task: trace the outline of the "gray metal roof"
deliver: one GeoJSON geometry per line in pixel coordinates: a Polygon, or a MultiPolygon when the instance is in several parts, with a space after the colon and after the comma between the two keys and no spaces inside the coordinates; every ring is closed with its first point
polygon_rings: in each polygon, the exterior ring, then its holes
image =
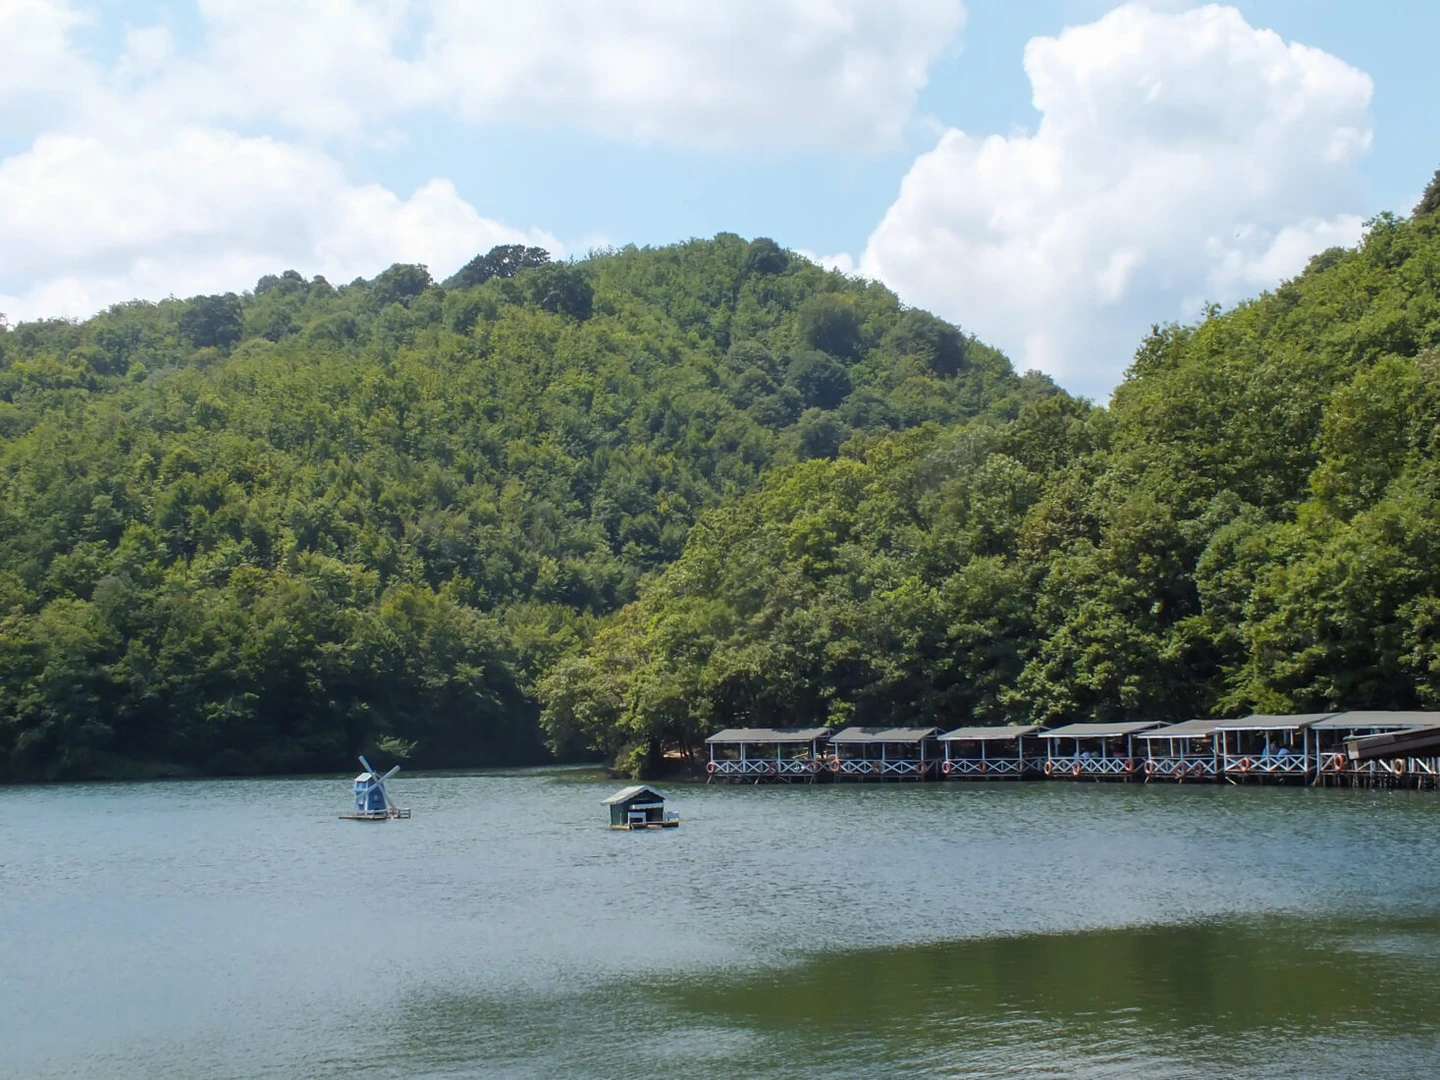
{"type": "Polygon", "coordinates": [[[1385,728],[1400,730],[1421,728],[1440,724],[1440,712],[1408,711],[1353,711],[1339,714],[1313,723],[1310,728],[1320,730],[1351,730],[1385,728]]]}
{"type": "Polygon", "coordinates": [[[1202,738],[1213,734],[1224,721],[1216,720],[1192,719],[1168,726],[1146,731],[1138,737],[1146,739],[1202,738]]]}
{"type": "Polygon", "coordinates": [[[1029,725],[1025,726],[975,726],[958,728],[938,736],[941,741],[960,741],[964,740],[985,741],[1006,741],[1015,740],[1023,736],[1030,735],[1040,730],[1039,725],[1029,725]]]}
{"type": "Polygon", "coordinates": [[[831,729],[824,727],[812,728],[751,728],[725,729],[709,737],[705,741],[712,744],[763,743],[794,743],[809,742],[828,737],[831,729]]]}
{"type": "Polygon", "coordinates": [[[1102,723],[1078,723],[1039,733],[1039,737],[1044,739],[1067,738],[1099,738],[1123,736],[1159,726],[1160,721],[1141,721],[1136,722],[1102,723]]]}
{"type": "Polygon", "coordinates": [[[630,786],[623,789],[606,799],[602,800],[602,805],[610,805],[621,804],[632,801],[641,795],[648,794],[661,802],[667,797],[652,787],[643,784],[630,786]]]}
{"type": "Polygon", "coordinates": [[[1336,716],[1334,712],[1310,714],[1280,715],[1257,714],[1238,719],[1222,721],[1215,729],[1226,732],[1272,730],[1297,730],[1308,727],[1316,722],[1336,716]]]}
{"type": "Polygon", "coordinates": [[[849,727],[831,736],[831,743],[893,743],[918,742],[938,734],[939,729],[935,727],[917,728],[897,728],[849,727]]]}

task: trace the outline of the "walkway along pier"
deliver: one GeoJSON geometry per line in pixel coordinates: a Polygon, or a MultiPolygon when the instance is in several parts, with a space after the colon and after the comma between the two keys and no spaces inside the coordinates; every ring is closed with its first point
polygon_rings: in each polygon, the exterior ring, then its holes
{"type": "Polygon", "coordinates": [[[1237,719],[1195,719],[1169,724],[1158,721],[1071,724],[1047,730],[1034,725],[961,727],[942,733],[938,727],[890,728],[851,726],[835,732],[828,728],[729,728],[707,738],[709,781],[764,783],[811,783],[826,781],[1052,779],[1124,782],[1211,782],[1440,788],[1440,712],[1358,711],[1293,715],[1259,714],[1237,719]]]}

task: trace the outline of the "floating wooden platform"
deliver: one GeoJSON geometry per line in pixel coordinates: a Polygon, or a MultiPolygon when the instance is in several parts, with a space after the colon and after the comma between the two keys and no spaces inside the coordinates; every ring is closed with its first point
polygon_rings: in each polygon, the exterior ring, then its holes
{"type": "Polygon", "coordinates": [[[339,815],[339,820],[368,821],[386,821],[398,818],[408,820],[411,816],[411,809],[394,809],[387,812],[365,813],[348,813],[339,815]]]}
{"type": "Polygon", "coordinates": [[[654,829],[674,828],[679,826],[680,822],[678,818],[674,818],[661,821],[655,821],[643,823],[625,824],[613,824],[609,826],[610,829],[620,831],[636,831],[654,829]]]}

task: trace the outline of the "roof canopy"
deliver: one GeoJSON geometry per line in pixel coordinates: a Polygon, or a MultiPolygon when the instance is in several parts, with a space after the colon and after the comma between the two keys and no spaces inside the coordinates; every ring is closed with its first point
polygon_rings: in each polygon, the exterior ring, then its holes
{"type": "Polygon", "coordinates": [[[1326,713],[1285,715],[1258,714],[1239,719],[1221,721],[1215,730],[1230,732],[1237,732],[1271,730],[1297,730],[1308,727],[1317,722],[1334,717],[1336,713],[1326,713]]]}
{"type": "Polygon", "coordinates": [[[1202,738],[1213,734],[1224,721],[1195,719],[1146,731],[1138,737],[1146,739],[1202,738]]]}
{"type": "Polygon", "coordinates": [[[1402,757],[1415,752],[1440,746],[1440,724],[1428,727],[1395,731],[1388,733],[1347,739],[1346,743],[1351,760],[1362,761],[1394,757],[1402,757]]]}
{"type": "Polygon", "coordinates": [[[1159,726],[1160,721],[1141,721],[1137,722],[1103,723],[1078,723],[1039,733],[1039,737],[1045,739],[1070,738],[1103,738],[1123,736],[1159,726]]]}
{"type": "Polygon", "coordinates": [[[919,728],[895,728],[849,727],[831,737],[831,743],[900,743],[919,742],[938,734],[939,729],[935,727],[919,728]]]}
{"type": "Polygon", "coordinates": [[[606,799],[602,800],[602,805],[611,805],[629,803],[643,796],[648,796],[658,801],[664,802],[665,796],[657,790],[647,785],[633,785],[623,789],[606,799]]]}
{"type": "Polygon", "coordinates": [[[751,728],[725,729],[709,737],[705,741],[711,744],[764,743],[796,743],[809,742],[828,737],[831,729],[824,727],[812,728],[751,728]]]}
{"type": "Polygon", "coordinates": [[[1356,711],[1343,713],[1312,723],[1311,728],[1321,730],[1352,730],[1386,728],[1398,730],[1420,728],[1440,724],[1440,712],[1402,711],[1356,711]]]}
{"type": "Polygon", "coordinates": [[[975,726],[958,728],[938,736],[941,741],[1013,741],[1041,730],[1038,725],[1026,725],[1024,726],[975,726]]]}

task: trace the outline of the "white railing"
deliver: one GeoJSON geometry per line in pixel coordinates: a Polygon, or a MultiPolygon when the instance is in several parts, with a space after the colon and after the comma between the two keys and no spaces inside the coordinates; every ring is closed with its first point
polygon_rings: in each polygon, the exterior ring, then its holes
{"type": "Polygon", "coordinates": [[[1309,771],[1309,762],[1307,756],[1299,754],[1267,755],[1225,754],[1222,763],[1222,771],[1226,773],[1236,773],[1242,775],[1281,776],[1305,776],[1309,771]]]}
{"type": "Polygon", "coordinates": [[[1213,755],[1204,756],[1184,755],[1159,755],[1146,758],[1142,768],[1147,780],[1168,780],[1177,782],[1187,780],[1212,779],[1216,774],[1216,767],[1213,755]]]}
{"type": "Polygon", "coordinates": [[[1042,767],[1045,775],[1056,778],[1105,777],[1124,778],[1138,772],[1143,776],[1141,763],[1143,759],[1115,757],[1066,757],[1057,756],[1048,758],[1042,767]]]}
{"type": "Polygon", "coordinates": [[[997,778],[1016,777],[1021,775],[1029,765],[1018,758],[993,758],[989,759],[969,758],[947,758],[940,766],[941,774],[952,779],[969,778],[997,778]]]}
{"type": "Polygon", "coordinates": [[[793,759],[715,759],[707,764],[707,771],[712,778],[728,779],[806,778],[819,772],[820,763],[808,758],[793,759]]]}
{"type": "Polygon", "coordinates": [[[827,766],[834,776],[845,779],[884,778],[925,778],[934,768],[937,762],[914,759],[897,760],[862,759],[832,759],[827,766]]]}

